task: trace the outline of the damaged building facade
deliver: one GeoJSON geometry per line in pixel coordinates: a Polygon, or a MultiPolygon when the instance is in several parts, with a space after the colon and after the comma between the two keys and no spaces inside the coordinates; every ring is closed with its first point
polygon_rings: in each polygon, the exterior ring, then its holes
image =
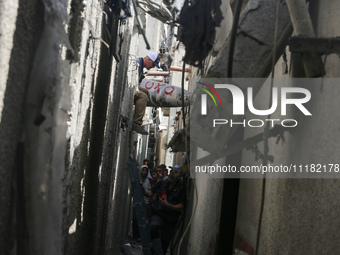
{"type": "MultiPolygon", "coordinates": [[[[277,145],[275,137],[257,141],[258,151],[242,146],[232,152],[227,149],[265,132],[265,128],[226,129],[216,134],[205,134],[199,149],[188,148],[185,144],[190,129],[200,127],[194,112],[189,115],[189,107],[165,108],[147,111],[144,121],[157,124],[145,126],[151,134],[147,137],[132,132],[133,100],[137,74],[136,61],[150,51],[161,52],[163,21],[151,16],[138,7],[139,21],[136,17],[135,4],[142,1],[84,1],[50,0],[14,1],[2,0],[0,4],[0,31],[2,60],[0,64],[0,188],[1,209],[0,216],[0,254],[119,254],[128,234],[133,208],[128,159],[132,151],[136,154],[137,164],[150,155],[160,155],[155,161],[166,165],[187,164],[191,151],[191,166],[198,162],[240,166],[258,166],[272,156],[274,164],[288,164],[295,162],[322,164],[339,164],[340,147],[339,142],[338,100],[340,91],[336,85],[320,85],[313,89],[313,96],[308,105],[314,117],[302,121],[294,132],[286,132],[277,145]],[[225,154],[215,161],[204,161],[216,139],[227,147],[221,149],[225,154]],[[256,161],[254,151],[267,156],[256,161]],[[180,137],[176,148],[174,135],[180,137]]],[[[183,11],[191,14],[184,16],[177,13],[176,33],[169,45],[174,66],[189,68],[183,77],[181,72],[172,71],[168,82],[181,88],[182,80],[186,89],[195,94],[197,81],[207,82],[211,79],[230,78],[313,78],[323,79],[339,77],[340,67],[338,37],[340,33],[340,2],[329,0],[292,1],[262,0],[201,1],[184,1],[183,11]]],[[[173,254],[335,254],[340,252],[338,213],[340,209],[340,199],[336,198],[340,190],[339,178],[190,178],[189,172],[184,170],[187,183],[187,203],[171,247],[173,254]]],[[[270,85],[254,85],[255,94],[254,104],[267,107],[271,101],[270,85]]],[[[164,5],[175,6],[176,2],[164,1],[164,5]]]]}

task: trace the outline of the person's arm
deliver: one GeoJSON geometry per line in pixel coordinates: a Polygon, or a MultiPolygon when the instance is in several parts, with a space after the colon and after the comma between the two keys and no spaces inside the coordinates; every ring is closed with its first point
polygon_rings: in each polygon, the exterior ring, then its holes
{"type": "Polygon", "coordinates": [[[150,190],[146,190],[144,189],[147,195],[145,196],[152,197],[153,196],[153,192],[150,190]]]}
{"type": "Polygon", "coordinates": [[[140,185],[142,192],[143,195],[148,197],[152,197],[153,196],[153,192],[151,190],[147,190],[143,187],[143,183],[141,181],[140,185]]]}
{"type": "Polygon", "coordinates": [[[159,198],[159,203],[163,206],[168,208],[174,211],[181,212],[183,209],[183,205],[182,203],[174,205],[175,204],[172,204],[168,203],[166,199],[162,200],[163,199],[159,198]]]}
{"type": "Polygon", "coordinates": [[[142,191],[144,196],[152,197],[157,191],[161,186],[162,182],[157,182],[156,185],[155,185],[150,189],[152,190],[147,190],[143,188],[142,183],[141,184],[142,191]]]}

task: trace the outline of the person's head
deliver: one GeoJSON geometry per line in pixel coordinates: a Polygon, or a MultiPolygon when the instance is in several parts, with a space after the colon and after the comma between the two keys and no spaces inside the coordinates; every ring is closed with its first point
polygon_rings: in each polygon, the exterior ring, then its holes
{"type": "Polygon", "coordinates": [[[143,161],[143,165],[148,165],[149,160],[148,159],[144,159],[143,161]]]}
{"type": "Polygon", "coordinates": [[[156,169],[158,178],[161,179],[164,177],[164,169],[160,164],[156,169]]]}
{"type": "Polygon", "coordinates": [[[176,166],[169,166],[169,167],[171,170],[170,171],[175,168],[180,168],[179,165],[174,165],[176,166]]]}
{"type": "Polygon", "coordinates": [[[149,169],[153,169],[154,168],[154,164],[153,161],[149,161],[147,164],[147,165],[149,169]]]}
{"type": "Polygon", "coordinates": [[[152,170],[151,168],[150,174],[154,180],[157,180],[158,179],[157,172],[155,168],[153,168],[152,170]]]}
{"type": "Polygon", "coordinates": [[[163,172],[164,176],[168,176],[168,169],[165,169],[163,172]]]}
{"type": "Polygon", "coordinates": [[[140,175],[142,179],[145,179],[147,177],[148,173],[148,167],[146,165],[142,165],[140,168],[140,175]]]}
{"type": "Polygon", "coordinates": [[[172,168],[171,175],[169,175],[169,179],[171,182],[176,180],[180,179],[183,174],[183,170],[180,166],[176,165],[173,167],[172,168]]]}
{"type": "Polygon", "coordinates": [[[160,60],[160,59],[159,55],[155,52],[149,52],[148,55],[143,58],[143,64],[146,69],[149,70],[154,67],[160,68],[159,64],[160,60]]]}

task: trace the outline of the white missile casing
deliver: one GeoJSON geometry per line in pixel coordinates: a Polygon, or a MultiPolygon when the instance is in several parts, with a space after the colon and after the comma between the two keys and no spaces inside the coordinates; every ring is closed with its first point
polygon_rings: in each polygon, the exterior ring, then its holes
{"type": "MultiPolygon", "coordinates": [[[[145,79],[143,79],[139,87],[142,92],[147,93],[148,99],[147,106],[160,107],[182,107],[182,89],[179,87],[156,81],[145,79]]],[[[190,104],[191,92],[184,90],[184,106],[188,106],[190,104]]]]}

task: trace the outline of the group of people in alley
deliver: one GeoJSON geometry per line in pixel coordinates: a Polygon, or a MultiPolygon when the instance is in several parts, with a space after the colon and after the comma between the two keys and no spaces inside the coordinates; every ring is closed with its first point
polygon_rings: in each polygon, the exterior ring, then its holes
{"type": "MultiPolygon", "coordinates": [[[[152,243],[152,254],[157,255],[165,255],[169,246],[171,240],[175,233],[176,226],[183,209],[185,198],[185,192],[182,177],[181,170],[178,165],[172,166],[169,173],[166,165],[162,164],[155,168],[153,162],[145,159],[139,169],[141,183],[141,188],[144,195],[143,202],[148,213],[149,223],[148,227],[152,243]]],[[[134,98],[135,111],[134,113],[132,129],[136,132],[143,135],[148,135],[148,133],[142,126],[143,119],[148,99],[147,92],[137,86],[134,98]]],[[[144,80],[143,69],[149,70],[154,67],[160,68],[160,56],[155,52],[149,52],[146,56],[137,60],[138,68],[138,85],[144,80]]],[[[134,238],[139,238],[139,232],[137,220],[136,210],[134,210],[132,229],[134,238]]]]}
{"type": "MultiPolygon", "coordinates": [[[[176,225],[182,212],[185,200],[185,192],[180,168],[178,165],[172,166],[170,172],[164,164],[154,167],[154,163],[146,159],[143,164],[139,169],[141,183],[141,188],[144,195],[144,204],[149,216],[149,228],[152,244],[152,254],[157,255],[167,254],[166,253],[172,238],[175,233],[176,225]]],[[[139,236],[137,220],[137,215],[134,215],[133,228],[133,237],[138,238],[139,236]]]]}

